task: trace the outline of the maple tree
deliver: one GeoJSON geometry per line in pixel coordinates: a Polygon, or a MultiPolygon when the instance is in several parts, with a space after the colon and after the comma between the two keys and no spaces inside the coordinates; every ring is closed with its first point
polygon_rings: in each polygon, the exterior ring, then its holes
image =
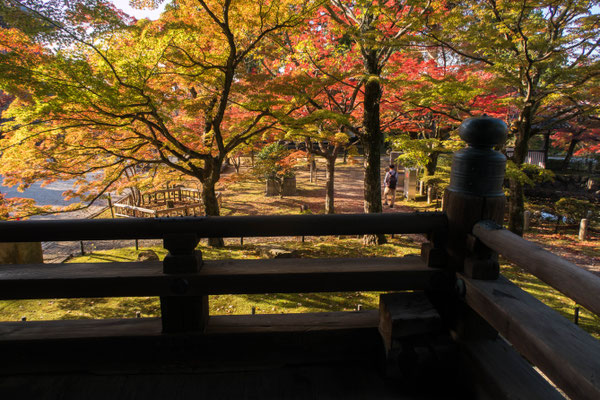
{"type": "MultiPolygon", "coordinates": [[[[508,122],[514,142],[514,154],[511,159],[519,168],[527,158],[529,138],[543,130],[585,113],[594,112],[577,99],[585,92],[581,90],[584,85],[597,85],[597,80],[600,75],[600,56],[597,48],[600,43],[599,16],[596,11],[600,3],[596,1],[543,1],[497,2],[492,0],[473,3],[450,2],[442,1],[434,3],[433,12],[428,17],[426,35],[435,42],[469,60],[483,70],[490,72],[493,80],[489,82],[507,94],[501,100],[509,109],[508,122]],[[566,106],[559,109],[550,107],[558,98],[566,106]]],[[[523,219],[524,201],[523,182],[509,177],[510,190],[509,201],[509,229],[519,234],[523,234],[523,219]]]]}
{"type": "Polygon", "coordinates": [[[600,118],[588,115],[572,119],[566,124],[558,129],[552,136],[554,145],[566,151],[565,157],[562,163],[561,169],[566,170],[573,155],[589,155],[600,154],[600,118]]]}
{"type": "Polygon", "coordinates": [[[100,1],[57,2],[56,7],[71,13],[67,23],[39,7],[44,1],[4,0],[25,8],[34,19],[53,26],[64,41],[51,41],[39,35],[28,35],[16,29],[3,29],[0,38],[3,52],[0,69],[12,72],[0,78],[3,89],[18,96],[7,112],[14,119],[2,127],[5,136],[0,145],[3,149],[1,171],[8,183],[26,186],[37,180],[76,179],[76,187],[69,195],[94,200],[110,188],[151,186],[158,177],[181,175],[197,178],[202,184],[202,197],[207,215],[219,215],[215,190],[225,158],[248,140],[269,130],[276,122],[269,117],[279,108],[277,101],[262,91],[269,81],[257,60],[267,56],[268,46],[263,46],[274,33],[301,23],[312,2],[260,1],[250,3],[227,1],[182,0],[171,4],[157,21],[129,21],[112,7],[100,1]],[[21,43],[24,48],[16,48],[14,43],[21,43]],[[126,171],[136,171],[127,177],[126,171]]]}
{"type": "Polygon", "coordinates": [[[363,80],[357,78],[361,70],[355,54],[329,29],[329,18],[325,10],[319,9],[306,24],[299,27],[281,43],[281,57],[273,62],[269,69],[277,77],[278,85],[273,88],[291,104],[301,105],[293,112],[280,118],[280,124],[285,133],[285,138],[302,143],[307,152],[311,170],[314,168],[315,156],[323,157],[326,162],[326,180],[325,213],[335,213],[335,164],[338,157],[342,152],[347,151],[352,139],[360,129],[359,114],[361,105],[363,80]]]}
{"type": "MultiPolygon", "coordinates": [[[[399,47],[412,43],[414,32],[419,30],[423,15],[427,12],[430,2],[414,1],[384,1],[380,2],[332,0],[324,6],[330,19],[331,29],[336,29],[341,40],[352,46],[359,61],[362,65],[362,119],[360,129],[356,132],[362,144],[365,155],[364,210],[369,213],[382,212],[380,172],[380,159],[384,136],[381,126],[381,106],[386,68],[390,59],[397,51],[399,47]]],[[[366,235],[365,243],[384,243],[386,238],[382,235],[366,235]]]]}

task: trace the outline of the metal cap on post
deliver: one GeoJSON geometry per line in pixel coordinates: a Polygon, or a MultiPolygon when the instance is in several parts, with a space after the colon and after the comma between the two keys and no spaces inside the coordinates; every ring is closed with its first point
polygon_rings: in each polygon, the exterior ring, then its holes
{"type": "Polygon", "coordinates": [[[480,279],[496,279],[499,273],[499,268],[496,255],[476,240],[471,234],[474,224],[482,220],[492,220],[499,224],[503,223],[505,200],[503,186],[507,158],[499,152],[494,150],[494,146],[502,145],[506,139],[508,130],[507,126],[502,120],[485,116],[464,120],[459,129],[459,135],[469,146],[455,153],[452,164],[450,184],[445,193],[444,208],[448,218],[449,232],[446,248],[449,267],[455,271],[464,272],[467,276],[480,279]]]}

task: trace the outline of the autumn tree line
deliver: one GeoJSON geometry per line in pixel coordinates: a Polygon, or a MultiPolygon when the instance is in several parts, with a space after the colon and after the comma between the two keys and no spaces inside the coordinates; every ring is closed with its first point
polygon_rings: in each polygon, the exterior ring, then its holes
{"type": "MultiPolygon", "coordinates": [[[[512,148],[509,179],[509,228],[518,234],[523,231],[524,190],[520,172],[533,137],[554,137],[566,148],[575,140],[580,152],[599,153],[600,1],[451,1],[241,0],[170,0],[158,21],[137,20],[121,12],[106,0],[0,0],[0,101],[4,101],[0,131],[0,171],[5,184],[27,186],[35,182],[76,179],[76,188],[67,195],[93,200],[112,190],[150,187],[184,178],[201,181],[206,215],[220,215],[215,191],[224,161],[257,145],[283,139],[305,142],[313,152],[326,158],[329,167],[353,138],[358,138],[364,150],[364,212],[381,213],[380,158],[385,139],[430,175],[435,175],[438,157],[457,148],[455,130],[464,118],[485,114],[503,119],[509,125],[512,148]]],[[[33,206],[12,201],[0,212],[8,216],[7,206],[32,210],[33,206]]],[[[131,2],[138,7],[154,7],[161,1],[139,0],[131,2]]],[[[327,211],[334,212],[332,200],[327,211]]],[[[385,240],[374,236],[370,242],[385,240]]]]}

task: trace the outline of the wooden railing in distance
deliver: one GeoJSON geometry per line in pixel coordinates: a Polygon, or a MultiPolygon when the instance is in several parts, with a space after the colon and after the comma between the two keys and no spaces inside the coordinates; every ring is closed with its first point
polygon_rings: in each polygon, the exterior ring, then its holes
{"type": "MultiPolygon", "coordinates": [[[[189,188],[177,188],[173,189],[161,190],[142,195],[139,204],[136,204],[131,194],[113,205],[116,215],[120,217],[142,217],[146,218],[153,217],[199,216],[204,214],[201,192],[197,189],[189,188]]],[[[221,193],[217,191],[216,196],[220,205],[221,199],[221,193]]]]}
{"type": "MultiPolygon", "coordinates": [[[[544,372],[549,378],[574,399],[600,399],[600,342],[503,277],[496,280],[479,280],[460,275],[465,284],[465,302],[479,314],[518,350],[525,357],[544,372]]],[[[581,268],[502,228],[491,221],[481,221],[473,227],[473,235],[485,245],[595,313],[600,315],[600,277],[581,268]]]]}

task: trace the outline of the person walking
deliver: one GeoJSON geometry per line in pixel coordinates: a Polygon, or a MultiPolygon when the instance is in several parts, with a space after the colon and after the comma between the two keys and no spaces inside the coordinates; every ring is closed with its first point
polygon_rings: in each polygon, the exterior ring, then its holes
{"type": "Polygon", "coordinates": [[[398,179],[398,174],[393,164],[389,164],[389,169],[386,174],[384,178],[384,205],[388,205],[388,196],[392,197],[391,198],[389,204],[391,209],[393,208],[395,199],[396,188],[398,179]]]}

